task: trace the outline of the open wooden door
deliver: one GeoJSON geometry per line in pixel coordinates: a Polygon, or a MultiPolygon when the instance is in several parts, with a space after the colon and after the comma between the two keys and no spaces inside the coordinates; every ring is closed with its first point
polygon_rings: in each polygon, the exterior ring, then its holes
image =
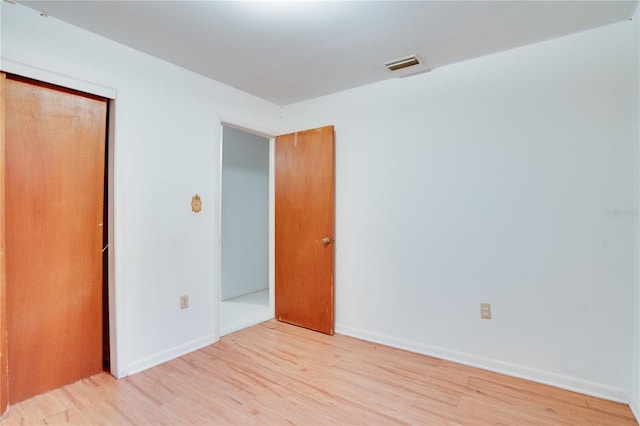
{"type": "Polygon", "coordinates": [[[5,140],[5,222],[9,400],[12,404],[48,390],[62,386],[101,371],[102,367],[102,285],[103,197],[107,100],[14,76],[7,75],[4,86],[5,140]]]}
{"type": "Polygon", "coordinates": [[[334,179],[334,126],[329,126],[280,136],[275,140],[275,316],[279,320],[328,334],[334,334],[334,218],[335,212],[334,179]]]}

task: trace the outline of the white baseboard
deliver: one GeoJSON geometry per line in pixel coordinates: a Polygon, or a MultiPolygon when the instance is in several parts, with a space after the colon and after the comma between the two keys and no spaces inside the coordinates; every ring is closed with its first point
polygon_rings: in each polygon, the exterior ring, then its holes
{"type": "MultiPolygon", "coordinates": [[[[417,342],[400,339],[390,336],[342,325],[336,324],[336,333],[342,334],[360,339],[446,360],[503,374],[536,382],[596,397],[622,403],[629,404],[629,393],[625,390],[562,375],[504,362],[446,349],[417,342]]],[[[638,417],[636,405],[636,416],[638,417]]]]}
{"type": "Polygon", "coordinates": [[[261,286],[262,287],[255,288],[248,290],[244,290],[240,292],[233,292],[229,294],[227,294],[221,295],[221,301],[225,301],[239,297],[240,297],[255,293],[262,291],[269,290],[269,289],[268,285],[267,287],[261,286]]]}
{"type": "Polygon", "coordinates": [[[132,375],[176,358],[214,343],[218,340],[213,334],[209,336],[206,336],[167,350],[141,360],[130,363],[127,369],[126,375],[132,375]]]}
{"type": "Polygon", "coordinates": [[[630,405],[631,410],[634,415],[637,422],[640,423],[640,401],[637,400],[639,399],[633,399],[629,405],[630,405]]]}

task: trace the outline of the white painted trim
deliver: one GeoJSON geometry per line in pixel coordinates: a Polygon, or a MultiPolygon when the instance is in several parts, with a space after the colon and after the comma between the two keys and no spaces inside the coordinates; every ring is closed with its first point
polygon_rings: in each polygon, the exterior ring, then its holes
{"type": "Polygon", "coordinates": [[[637,400],[633,400],[629,405],[632,412],[637,422],[640,423],[640,404],[637,400]]]}
{"type": "Polygon", "coordinates": [[[265,290],[269,290],[269,287],[265,287],[261,286],[262,287],[257,287],[241,290],[243,291],[238,292],[234,292],[228,293],[224,300],[222,298],[222,293],[221,295],[221,299],[220,301],[222,302],[239,297],[251,294],[265,290]]]}
{"type": "Polygon", "coordinates": [[[275,138],[271,137],[269,140],[269,207],[268,205],[269,213],[269,266],[269,310],[271,318],[275,318],[275,138]]]}
{"type": "Polygon", "coordinates": [[[120,250],[115,244],[121,240],[116,237],[116,206],[118,202],[116,198],[116,145],[115,141],[116,127],[116,100],[112,100],[109,104],[108,143],[108,170],[107,174],[108,184],[108,210],[107,214],[108,232],[108,247],[107,251],[108,261],[108,288],[109,322],[110,357],[110,372],[115,378],[120,378],[126,375],[122,368],[125,364],[124,350],[126,346],[122,341],[125,333],[120,333],[120,324],[126,324],[124,304],[124,286],[117,287],[121,281],[116,268],[116,250],[120,250]]]}
{"type": "Polygon", "coordinates": [[[217,313],[217,319],[215,322],[216,326],[214,331],[215,335],[215,342],[219,341],[222,333],[221,319],[222,287],[222,248],[221,244],[222,226],[222,195],[223,175],[224,123],[219,116],[216,120],[220,131],[219,136],[219,147],[218,179],[217,214],[214,220],[214,227],[217,231],[217,252],[214,277],[215,277],[214,288],[214,303],[212,307],[214,315],[217,313]]]}
{"type": "Polygon", "coordinates": [[[202,337],[170,349],[166,350],[130,364],[129,367],[128,375],[132,375],[156,366],[215,343],[218,340],[215,335],[211,335],[202,337]]]}
{"type": "Polygon", "coordinates": [[[484,358],[469,354],[450,350],[417,342],[400,339],[390,336],[342,325],[336,324],[336,333],[413,352],[438,358],[486,370],[532,381],[579,393],[580,393],[621,403],[629,404],[629,393],[625,390],[562,375],[521,366],[491,359],[484,358]]]}
{"type": "Polygon", "coordinates": [[[241,131],[253,134],[259,136],[267,138],[273,138],[281,133],[279,131],[250,123],[236,117],[230,117],[222,115],[218,115],[218,121],[221,126],[226,126],[234,128],[241,131]]]}
{"type": "Polygon", "coordinates": [[[215,305],[218,313],[218,323],[217,336],[221,336],[221,326],[220,321],[221,315],[222,289],[222,248],[221,244],[222,228],[222,205],[223,183],[224,134],[225,123],[218,119],[218,121],[220,132],[219,144],[218,191],[218,196],[217,227],[216,225],[218,239],[217,244],[217,264],[216,283],[217,291],[214,291],[217,301],[215,305]]]}
{"type": "Polygon", "coordinates": [[[68,76],[51,71],[35,67],[15,61],[2,57],[0,60],[0,69],[10,74],[14,74],[48,83],[83,92],[92,94],[106,98],[112,99],[116,99],[117,95],[117,90],[113,88],[92,82],[68,76]]]}

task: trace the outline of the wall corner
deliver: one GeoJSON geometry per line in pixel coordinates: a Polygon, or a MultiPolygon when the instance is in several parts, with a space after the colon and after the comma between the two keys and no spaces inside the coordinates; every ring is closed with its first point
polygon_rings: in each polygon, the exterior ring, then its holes
{"type": "MultiPolygon", "coordinates": [[[[640,227],[638,223],[639,219],[637,216],[634,225],[634,262],[633,303],[633,322],[632,331],[633,335],[631,392],[630,397],[630,407],[637,420],[640,421],[640,227]]],[[[637,77],[640,75],[640,7],[638,7],[633,15],[632,22],[633,45],[635,58],[635,67],[634,72],[636,76],[635,85],[632,89],[635,93],[634,106],[635,126],[633,133],[635,154],[635,173],[634,200],[637,209],[640,196],[640,78],[637,77]]]]}

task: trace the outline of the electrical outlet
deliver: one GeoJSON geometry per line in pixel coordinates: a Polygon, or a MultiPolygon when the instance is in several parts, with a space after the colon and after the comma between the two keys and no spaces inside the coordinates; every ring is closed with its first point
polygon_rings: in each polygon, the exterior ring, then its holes
{"type": "Polygon", "coordinates": [[[180,307],[181,309],[185,309],[189,307],[189,304],[188,295],[185,294],[180,296],[180,307]]]}
{"type": "Polygon", "coordinates": [[[491,319],[491,305],[488,303],[481,303],[481,318],[484,319],[491,319]]]}

